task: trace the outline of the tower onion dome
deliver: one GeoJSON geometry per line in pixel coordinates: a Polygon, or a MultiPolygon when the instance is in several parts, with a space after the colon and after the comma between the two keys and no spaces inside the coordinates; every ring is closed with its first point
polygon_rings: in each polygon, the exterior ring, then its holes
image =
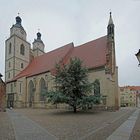
{"type": "Polygon", "coordinates": [[[43,41],[41,39],[41,33],[39,32],[35,35],[37,35],[37,39],[34,39],[34,42],[39,42],[43,43],[43,41]]]}
{"type": "Polygon", "coordinates": [[[22,25],[21,24],[22,20],[18,15],[16,18],[16,24],[22,25]]]}
{"type": "Polygon", "coordinates": [[[37,40],[41,40],[41,33],[39,31],[37,34],[37,40]]]}

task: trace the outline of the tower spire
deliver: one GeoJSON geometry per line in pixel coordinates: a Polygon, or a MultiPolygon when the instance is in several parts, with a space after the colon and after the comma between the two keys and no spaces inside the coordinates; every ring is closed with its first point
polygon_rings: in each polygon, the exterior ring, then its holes
{"type": "Polygon", "coordinates": [[[112,12],[110,12],[109,22],[108,23],[107,30],[107,34],[108,38],[110,38],[114,39],[114,25],[112,17],[112,12]]]}
{"type": "Polygon", "coordinates": [[[113,21],[112,16],[112,12],[110,10],[110,16],[109,20],[108,25],[114,24],[113,21]]]}

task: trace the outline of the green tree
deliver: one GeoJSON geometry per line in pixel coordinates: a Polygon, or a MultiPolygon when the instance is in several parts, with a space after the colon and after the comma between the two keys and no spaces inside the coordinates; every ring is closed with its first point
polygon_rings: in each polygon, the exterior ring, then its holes
{"type": "Polygon", "coordinates": [[[82,108],[83,106],[87,106],[92,104],[99,103],[100,97],[98,96],[91,95],[91,93],[93,90],[93,88],[94,84],[89,82],[88,79],[88,70],[87,68],[82,66],[82,62],[77,58],[75,58],[70,60],[69,64],[65,65],[61,65],[57,64],[56,67],[56,73],[55,77],[56,89],[55,91],[50,91],[47,95],[49,103],[50,102],[55,103],[53,104],[60,103],[64,103],[68,104],[72,107],[74,112],[76,113],[78,108],[82,108]]]}

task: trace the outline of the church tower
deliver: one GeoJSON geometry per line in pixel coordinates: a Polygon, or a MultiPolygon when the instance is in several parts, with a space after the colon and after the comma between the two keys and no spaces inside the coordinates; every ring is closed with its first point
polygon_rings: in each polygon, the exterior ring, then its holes
{"type": "Polygon", "coordinates": [[[116,63],[115,56],[115,45],[114,34],[115,36],[114,31],[114,26],[115,28],[112,17],[112,13],[110,11],[109,23],[108,21],[107,32],[107,62],[106,69],[106,73],[109,74],[113,75],[115,72],[116,63]]]}
{"type": "Polygon", "coordinates": [[[41,39],[41,34],[39,31],[37,34],[37,39],[34,39],[33,46],[33,53],[34,57],[40,56],[40,55],[44,54],[44,46],[45,48],[43,41],[41,39]]]}
{"type": "Polygon", "coordinates": [[[22,23],[22,19],[18,16],[16,18],[16,24],[13,25],[10,29],[10,37],[6,40],[5,45],[5,80],[6,82],[10,80],[14,77],[20,72],[29,64],[30,58],[30,43],[27,42],[26,37],[26,32],[23,27],[21,23],[22,23]]]}

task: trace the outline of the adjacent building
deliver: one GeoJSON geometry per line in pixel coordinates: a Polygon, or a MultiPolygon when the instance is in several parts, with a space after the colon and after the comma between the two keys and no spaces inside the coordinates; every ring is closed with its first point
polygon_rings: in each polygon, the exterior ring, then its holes
{"type": "Polygon", "coordinates": [[[120,98],[121,106],[124,107],[129,107],[127,106],[132,107],[140,107],[140,86],[123,86],[125,87],[120,87],[120,98]]]}
{"type": "Polygon", "coordinates": [[[6,103],[6,91],[5,88],[6,90],[6,86],[3,80],[2,81],[2,76],[0,73],[0,111],[5,111],[6,103]]]}
{"type": "Polygon", "coordinates": [[[80,58],[83,62],[84,66],[86,66],[89,70],[89,80],[92,82],[97,81],[100,93],[103,98],[102,105],[114,110],[119,108],[118,85],[118,67],[116,66],[115,49],[115,34],[114,25],[111,13],[110,14],[109,21],[107,27],[107,35],[88,42],[79,46],[75,46],[74,43],[70,43],[54,50],[46,53],[44,51],[45,46],[41,38],[41,34],[39,31],[37,34],[37,38],[33,41],[32,48],[30,43],[26,40],[27,34],[25,30],[22,25],[22,20],[18,15],[16,18],[16,22],[10,29],[10,37],[6,40],[5,45],[6,54],[5,57],[5,67],[6,65],[5,72],[6,90],[7,100],[7,106],[18,107],[33,107],[37,108],[44,107],[53,107],[47,103],[44,95],[48,90],[55,89],[55,84],[53,78],[54,78],[55,66],[56,63],[68,64],[69,60],[75,57],[80,58]]]}

